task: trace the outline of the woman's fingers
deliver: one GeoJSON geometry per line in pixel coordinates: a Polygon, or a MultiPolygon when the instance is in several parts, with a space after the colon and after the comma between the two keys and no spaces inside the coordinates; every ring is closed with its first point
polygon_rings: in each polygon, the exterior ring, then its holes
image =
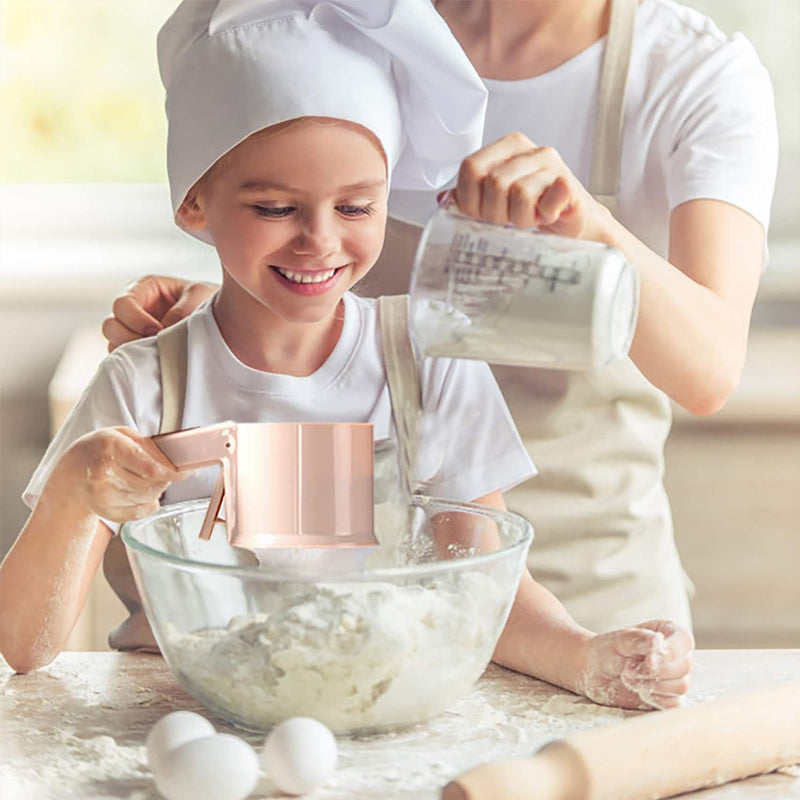
{"type": "Polygon", "coordinates": [[[102,331],[109,344],[108,349],[112,351],[121,344],[157,334],[160,330],[171,326],[187,316],[216,291],[217,285],[206,283],[191,283],[175,278],[151,275],[141,279],[128,288],[125,293],[114,300],[111,314],[103,321],[102,331]]]}
{"type": "Polygon", "coordinates": [[[462,163],[457,185],[458,204],[462,212],[500,225],[511,224],[521,227],[555,224],[562,215],[571,209],[574,201],[571,174],[556,150],[551,147],[537,147],[522,134],[511,134],[479,150],[462,163]]]}
{"type": "Polygon", "coordinates": [[[555,224],[573,208],[574,198],[567,179],[564,175],[559,175],[546,186],[540,195],[536,207],[536,225],[545,228],[555,224]]]}
{"type": "Polygon", "coordinates": [[[535,145],[522,133],[511,133],[488,145],[464,159],[460,167],[456,187],[459,208],[462,213],[475,217],[481,217],[481,210],[484,180],[492,171],[514,158],[535,149],[535,145]]]}
{"type": "Polygon", "coordinates": [[[126,293],[116,298],[112,305],[113,316],[126,328],[136,333],[141,337],[154,335],[162,328],[160,320],[164,312],[173,303],[166,304],[163,296],[153,285],[153,279],[149,277],[129,288],[126,293]]]}
{"type": "Polygon", "coordinates": [[[102,334],[107,341],[108,352],[111,352],[122,344],[142,338],[142,335],[122,324],[113,314],[106,317],[103,321],[101,327],[102,334]]]}
{"type": "Polygon", "coordinates": [[[192,283],[186,285],[180,297],[163,316],[162,321],[163,328],[167,328],[188,316],[217,290],[217,285],[205,283],[192,283]]]}

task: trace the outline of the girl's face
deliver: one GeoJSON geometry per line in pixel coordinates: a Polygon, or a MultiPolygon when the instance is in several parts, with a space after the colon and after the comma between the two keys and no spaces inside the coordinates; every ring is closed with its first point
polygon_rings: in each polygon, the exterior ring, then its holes
{"type": "Polygon", "coordinates": [[[344,292],[364,276],[378,258],[383,244],[387,210],[387,169],[383,152],[371,135],[357,125],[310,119],[290,123],[286,128],[254,135],[238,145],[197,189],[195,212],[180,211],[184,224],[209,231],[225,270],[218,300],[242,313],[268,314],[287,322],[318,323],[332,316],[344,292]]]}

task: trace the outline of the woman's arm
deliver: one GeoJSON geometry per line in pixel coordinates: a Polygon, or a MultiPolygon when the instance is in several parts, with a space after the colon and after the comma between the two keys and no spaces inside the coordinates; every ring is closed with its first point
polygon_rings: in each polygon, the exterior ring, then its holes
{"type": "Polygon", "coordinates": [[[0,566],[0,650],[12,668],[19,672],[27,672],[48,664],[64,646],[85,602],[91,580],[100,563],[111,534],[100,518],[121,522],[154,513],[159,507],[158,498],[170,482],[181,477],[151,442],[124,428],[108,428],[91,433],[77,440],[58,461],[44,486],[37,503],[18,538],[0,566]]]}
{"type": "Polygon", "coordinates": [[[737,384],[742,371],[750,316],[762,266],[765,234],[760,223],[744,211],[718,200],[692,200],[677,207],[671,214],[669,262],[656,254],[620,224],[575,178],[552,147],[537,147],[521,133],[509,134],[464,160],[457,183],[457,201],[461,212],[497,223],[526,227],[535,226],[555,234],[603,242],[621,250],[638,269],[641,280],[641,299],[638,323],[630,357],[650,381],[693,414],[710,414],[720,408],[737,384]]]}
{"type": "Polygon", "coordinates": [[[602,226],[592,233],[592,237],[618,248],[637,266],[642,283],[639,318],[630,354],[633,361],[648,380],[689,411],[698,415],[708,415],[718,410],[737,386],[743,369],[751,314],[761,273],[765,244],[763,226],[751,216],[733,205],[713,200],[693,200],[679,206],[671,213],[669,262],[658,256],[609,215],[602,226]]]}

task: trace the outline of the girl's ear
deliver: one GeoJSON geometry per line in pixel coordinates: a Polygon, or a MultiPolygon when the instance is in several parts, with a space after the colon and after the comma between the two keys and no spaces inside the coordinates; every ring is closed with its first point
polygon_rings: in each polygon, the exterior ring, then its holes
{"type": "Polygon", "coordinates": [[[198,231],[206,229],[206,218],[202,208],[200,194],[194,187],[188,194],[176,212],[176,219],[180,226],[188,230],[198,231]]]}

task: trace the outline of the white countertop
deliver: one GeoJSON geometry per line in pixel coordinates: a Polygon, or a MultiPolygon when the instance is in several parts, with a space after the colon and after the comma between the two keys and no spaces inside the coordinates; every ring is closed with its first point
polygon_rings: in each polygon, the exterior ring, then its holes
{"type": "MultiPolygon", "coordinates": [[[[240,732],[214,717],[181,689],[160,656],[78,652],[61,654],[50,667],[27,675],[16,675],[0,660],[0,797],[7,800],[96,800],[100,798],[155,800],[159,797],[145,761],[144,742],[149,728],[160,716],[177,709],[195,710],[211,718],[218,729],[240,734],[259,749],[264,737],[240,732]]],[[[308,797],[318,800],[434,800],[448,780],[478,764],[502,758],[526,757],[550,740],[582,728],[607,725],[638,713],[606,708],[539,681],[491,665],[471,693],[438,718],[399,733],[361,737],[340,737],[340,763],[331,781],[308,797]]],[[[800,650],[711,650],[697,652],[690,702],[699,702],[800,676],[800,650]]],[[[791,769],[687,795],[694,800],[800,800],[800,771],[791,769]]],[[[264,775],[251,798],[281,797],[264,775]]]]}

